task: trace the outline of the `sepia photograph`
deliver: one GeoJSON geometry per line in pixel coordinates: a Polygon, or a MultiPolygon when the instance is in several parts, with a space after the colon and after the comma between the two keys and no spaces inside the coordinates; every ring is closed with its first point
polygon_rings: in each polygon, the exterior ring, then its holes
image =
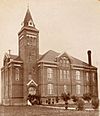
{"type": "Polygon", "coordinates": [[[0,0],[0,116],[99,116],[100,114],[100,75],[100,11],[100,0],[0,0]]]}

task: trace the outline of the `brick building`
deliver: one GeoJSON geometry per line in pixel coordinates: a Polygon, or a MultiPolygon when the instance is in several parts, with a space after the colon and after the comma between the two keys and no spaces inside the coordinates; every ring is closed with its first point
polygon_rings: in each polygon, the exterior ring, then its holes
{"type": "Polygon", "coordinates": [[[26,105],[27,103],[27,97],[29,93],[34,93],[41,95],[42,101],[44,102],[48,99],[54,99],[54,103],[55,102],[57,97],[60,98],[62,92],[68,92],[72,95],[76,95],[81,96],[85,93],[90,93],[94,96],[98,96],[98,89],[97,68],[92,65],[91,60],[91,51],[88,51],[88,63],[86,63],[82,61],[71,56],[65,52],[63,53],[59,53],[52,50],[47,51],[44,55],[39,55],[39,32],[36,28],[29,10],[28,8],[24,19],[22,28],[18,34],[19,40],[18,38],[19,46],[19,54],[17,55],[13,55],[9,52],[4,55],[3,63],[3,67],[1,69],[2,99],[2,104],[5,105],[26,105]]]}

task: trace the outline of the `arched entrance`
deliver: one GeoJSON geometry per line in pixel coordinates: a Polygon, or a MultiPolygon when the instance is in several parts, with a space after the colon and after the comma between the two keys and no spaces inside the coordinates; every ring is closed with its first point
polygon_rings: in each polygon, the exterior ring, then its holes
{"type": "Polygon", "coordinates": [[[37,89],[38,85],[32,80],[28,82],[30,83],[27,84],[28,88],[28,98],[27,96],[28,105],[40,104],[40,97],[37,93],[37,89]]]}

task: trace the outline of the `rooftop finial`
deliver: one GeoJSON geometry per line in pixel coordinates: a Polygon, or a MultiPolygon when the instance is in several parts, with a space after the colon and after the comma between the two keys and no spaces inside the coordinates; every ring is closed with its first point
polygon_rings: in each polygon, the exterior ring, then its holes
{"type": "Polygon", "coordinates": [[[27,0],[27,9],[29,9],[29,0],[27,0]]]}
{"type": "Polygon", "coordinates": [[[9,56],[11,54],[11,50],[9,48],[8,53],[9,51],[9,56]]]}

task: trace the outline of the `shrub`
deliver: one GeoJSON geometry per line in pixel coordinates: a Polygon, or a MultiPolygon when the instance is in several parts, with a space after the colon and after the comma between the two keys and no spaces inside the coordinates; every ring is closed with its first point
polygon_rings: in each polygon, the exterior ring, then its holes
{"type": "Polygon", "coordinates": [[[97,98],[92,98],[92,103],[91,101],[93,109],[97,109],[99,106],[99,99],[97,98]]]}
{"type": "Polygon", "coordinates": [[[78,96],[73,95],[72,97],[71,95],[71,97],[73,101],[73,102],[77,102],[78,100],[78,96]]]}
{"type": "Polygon", "coordinates": [[[41,97],[40,95],[30,95],[29,93],[27,100],[29,100],[32,105],[37,104],[39,105],[42,104],[41,97]]]}
{"type": "Polygon", "coordinates": [[[70,94],[68,93],[62,93],[61,96],[61,97],[66,103],[69,99],[70,101],[70,94]]]}
{"type": "Polygon", "coordinates": [[[67,93],[63,93],[62,92],[61,97],[65,102],[65,109],[69,108],[68,107],[68,100],[70,100],[70,94],[69,93],[65,94],[67,93]]]}
{"type": "Polygon", "coordinates": [[[90,93],[86,93],[84,94],[83,95],[83,99],[89,102],[91,99],[91,94],[90,93]]]}
{"type": "Polygon", "coordinates": [[[84,108],[84,100],[82,98],[78,98],[77,103],[77,110],[83,110],[84,108]]]}

